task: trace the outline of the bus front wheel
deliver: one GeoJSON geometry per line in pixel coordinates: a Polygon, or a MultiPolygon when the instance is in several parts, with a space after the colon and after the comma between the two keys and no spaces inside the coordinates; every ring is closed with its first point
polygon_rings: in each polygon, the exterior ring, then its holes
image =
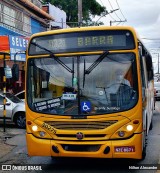
{"type": "Polygon", "coordinates": [[[25,113],[23,112],[18,112],[20,113],[16,114],[14,121],[17,127],[18,126],[20,128],[25,128],[26,126],[26,120],[25,113]]]}
{"type": "Polygon", "coordinates": [[[147,145],[146,147],[147,139],[146,130],[144,131],[143,144],[142,157],[143,158],[140,160],[144,160],[146,156],[146,149],[147,145]]]}

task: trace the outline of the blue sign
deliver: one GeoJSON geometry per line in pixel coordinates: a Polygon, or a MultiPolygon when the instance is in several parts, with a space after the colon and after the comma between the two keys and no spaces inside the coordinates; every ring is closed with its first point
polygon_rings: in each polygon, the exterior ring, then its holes
{"type": "Polygon", "coordinates": [[[91,102],[89,101],[83,101],[85,102],[81,102],[81,112],[90,112],[91,110],[91,102]]]}
{"type": "Polygon", "coordinates": [[[26,55],[23,53],[19,53],[22,52],[26,51],[28,43],[28,38],[20,36],[11,36],[10,34],[9,38],[10,48],[10,54],[11,60],[21,61],[25,61],[26,59],[26,55]],[[15,55],[16,53],[16,57],[15,55]]]}

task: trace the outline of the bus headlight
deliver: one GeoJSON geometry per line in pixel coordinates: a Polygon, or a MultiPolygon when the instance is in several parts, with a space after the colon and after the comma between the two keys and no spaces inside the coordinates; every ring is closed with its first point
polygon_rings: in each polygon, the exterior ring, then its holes
{"type": "Polygon", "coordinates": [[[32,129],[35,133],[38,129],[38,128],[35,124],[33,127],[32,125],[32,129]]]}
{"type": "Polygon", "coordinates": [[[132,131],[133,129],[133,125],[127,125],[126,129],[128,130],[126,131],[132,131]]]}
{"type": "Polygon", "coordinates": [[[39,134],[41,137],[44,137],[46,133],[44,131],[40,131],[39,134]]]}
{"type": "Polygon", "coordinates": [[[125,132],[123,131],[118,131],[118,135],[121,137],[124,137],[125,136],[125,132]]]}

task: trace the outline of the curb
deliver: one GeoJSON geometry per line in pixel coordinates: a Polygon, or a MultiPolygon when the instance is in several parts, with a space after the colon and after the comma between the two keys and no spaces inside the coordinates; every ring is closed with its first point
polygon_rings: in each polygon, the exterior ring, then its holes
{"type": "MultiPolygon", "coordinates": [[[[158,165],[159,169],[160,169],[160,156],[159,159],[158,165]]],[[[158,169],[156,173],[160,173],[160,170],[159,171],[158,169]]]]}

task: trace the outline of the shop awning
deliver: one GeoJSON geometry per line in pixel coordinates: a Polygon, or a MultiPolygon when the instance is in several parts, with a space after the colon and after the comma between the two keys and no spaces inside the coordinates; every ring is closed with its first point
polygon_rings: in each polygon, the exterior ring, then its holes
{"type": "MultiPolygon", "coordinates": [[[[9,37],[7,36],[0,36],[0,59],[3,59],[4,57],[3,53],[6,53],[4,52],[9,53],[10,52],[9,41],[9,37]]],[[[6,59],[10,59],[10,56],[6,56],[6,59]]]]}

